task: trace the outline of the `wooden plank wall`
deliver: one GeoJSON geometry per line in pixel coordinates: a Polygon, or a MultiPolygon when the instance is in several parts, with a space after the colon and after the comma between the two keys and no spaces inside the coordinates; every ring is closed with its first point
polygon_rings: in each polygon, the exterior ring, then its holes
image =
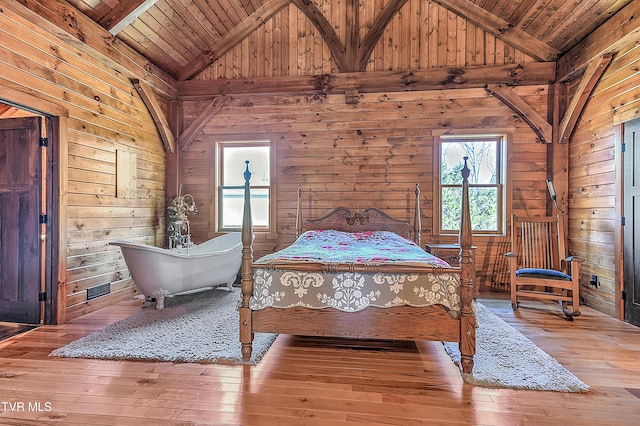
{"type": "MultiPolygon", "coordinates": [[[[212,209],[215,192],[213,160],[215,141],[269,139],[276,142],[277,206],[277,239],[268,239],[264,233],[256,236],[256,257],[292,243],[295,233],[295,205],[297,184],[302,184],[304,217],[319,217],[338,205],[354,209],[375,206],[386,210],[395,217],[413,220],[413,202],[415,183],[419,183],[422,191],[423,242],[437,241],[432,232],[433,205],[432,201],[433,145],[432,133],[446,130],[457,132],[467,129],[493,131],[510,128],[512,137],[508,150],[514,213],[544,214],[546,206],[546,145],[537,143],[535,133],[509,109],[482,88],[408,93],[362,94],[357,105],[346,105],[342,95],[331,95],[324,98],[297,96],[258,96],[233,98],[208,124],[183,156],[181,181],[184,191],[194,195],[200,214],[191,218],[193,238],[199,243],[213,236],[212,209]]],[[[484,287],[490,290],[504,289],[507,267],[503,256],[509,249],[507,236],[476,239],[479,276],[484,287]]],[[[516,87],[516,92],[544,116],[547,108],[547,86],[516,87]]],[[[185,123],[191,121],[202,108],[201,102],[184,102],[185,123]]],[[[243,164],[238,164],[238,173],[243,172],[243,164]]]]}
{"type": "Polygon", "coordinates": [[[8,8],[3,8],[0,19],[0,99],[3,87],[9,87],[64,107],[69,111],[67,139],[59,142],[68,146],[68,158],[60,163],[69,165],[67,170],[58,170],[62,177],[68,176],[68,198],[67,223],[61,224],[68,243],[67,251],[58,255],[67,256],[66,305],[68,320],[133,295],[134,290],[119,249],[108,245],[109,240],[125,238],[152,244],[162,244],[165,238],[164,223],[165,189],[165,153],[153,122],[146,108],[129,80],[121,74],[63,42],[8,8]],[[137,197],[132,199],[116,198],[116,150],[126,151],[137,156],[137,197]],[[86,302],[86,289],[93,286],[110,282],[110,294],[86,302]]]}
{"type": "Polygon", "coordinates": [[[616,278],[615,268],[618,257],[615,245],[616,233],[621,232],[617,221],[622,213],[616,209],[616,198],[620,195],[616,183],[616,171],[620,166],[620,137],[617,126],[640,115],[640,46],[636,43],[617,53],[598,84],[588,102],[570,142],[569,177],[569,247],[573,254],[586,258],[582,270],[584,284],[582,294],[588,304],[605,313],[615,315],[616,278]],[[588,284],[591,275],[598,275],[599,287],[593,287],[588,284]]]}

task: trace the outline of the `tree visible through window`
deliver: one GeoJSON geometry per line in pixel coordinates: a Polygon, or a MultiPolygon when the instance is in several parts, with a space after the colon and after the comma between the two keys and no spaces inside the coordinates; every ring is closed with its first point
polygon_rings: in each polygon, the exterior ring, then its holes
{"type": "Polygon", "coordinates": [[[473,232],[478,233],[501,233],[503,229],[503,200],[502,145],[503,137],[441,137],[440,142],[440,157],[439,161],[440,187],[440,233],[451,233],[459,229],[461,211],[462,179],[460,171],[464,164],[464,157],[468,157],[468,166],[470,170],[469,185],[469,199],[473,232]]]}
{"type": "Polygon", "coordinates": [[[218,148],[218,231],[236,231],[241,227],[243,214],[244,180],[243,175],[245,168],[245,161],[249,161],[249,167],[252,174],[250,183],[251,191],[252,218],[254,228],[268,230],[270,225],[270,201],[271,189],[270,144],[266,142],[236,142],[232,143],[219,143],[218,148]]]}

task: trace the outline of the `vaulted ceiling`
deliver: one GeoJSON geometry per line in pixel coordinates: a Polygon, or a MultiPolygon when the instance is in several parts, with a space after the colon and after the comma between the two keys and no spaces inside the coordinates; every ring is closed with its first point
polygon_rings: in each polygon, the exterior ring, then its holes
{"type": "MultiPolygon", "coordinates": [[[[440,23],[459,19],[464,28],[478,28],[486,34],[522,53],[527,61],[554,62],[632,0],[344,0],[66,0],[72,5],[169,75],[179,81],[193,79],[249,37],[254,37],[270,49],[283,42],[280,36],[286,31],[290,39],[307,37],[310,33],[321,37],[324,49],[330,51],[332,72],[357,72],[372,67],[370,55],[377,44],[391,42],[385,32],[390,22],[402,14],[418,17],[411,21],[403,20],[403,25],[413,22],[426,28],[426,35],[411,36],[410,43],[421,37],[427,37],[437,23],[418,22],[434,18],[416,9],[436,8],[445,12],[448,17],[438,19],[440,23]],[[295,8],[306,17],[307,23],[292,31],[293,21],[277,17],[289,8],[295,8]]],[[[448,29],[446,36],[453,47],[461,24],[457,30],[448,29]]],[[[436,43],[448,43],[441,37],[436,43]]],[[[404,64],[397,68],[412,68],[404,64]]],[[[408,40],[394,40],[397,44],[408,40]]],[[[257,55],[250,48],[249,55],[257,55]]]]}

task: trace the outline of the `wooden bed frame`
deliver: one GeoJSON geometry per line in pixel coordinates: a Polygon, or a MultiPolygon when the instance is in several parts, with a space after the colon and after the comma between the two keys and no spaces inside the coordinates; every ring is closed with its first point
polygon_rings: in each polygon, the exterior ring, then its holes
{"type": "MultiPolygon", "coordinates": [[[[475,314],[473,308],[474,265],[471,248],[472,244],[470,213],[468,201],[468,180],[469,173],[466,156],[462,174],[463,178],[462,211],[459,238],[461,259],[459,268],[445,268],[426,266],[379,264],[334,263],[328,264],[306,262],[302,263],[283,263],[253,264],[253,237],[250,195],[250,174],[247,161],[245,173],[244,212],[242,231],[243,244],[241,274],[242,297],[240,307],[240,340],[244,359],[249,361],[252,350],[253,333],[258,332],[313,336],[400,340],[426,340],[458,342],[461,354],[461,368],[464,373],[471,373],[475,351],[475,314]],[[459,319],[452,318],[442,305],[423,307],[402,306],[385,308],[369,307],[357,312],[344,312],[333,308],[313,309],[300,307],[284,308],[266,308],[254,311],[248,307],[253,290],[253,272],[256,268],[313,272],[401,273],[459,273],[461,284],[460,289],[461,309],[459,319]]],[[[306,220],[315,229],[331,229],[353,232],[372,230],[389,230],[401,234],[410,231],[409,222],[393,219],[377,209],[371,208],[355,214],[343,207],[339,207],[323,218],[306,220]]],[[[413,238],[420,245],[420,210],[419,189],[416,184],[415,212],[413,238]]],[[[302,222],[300,212],[300,190],[298,190],[297,225],[297,236],[302,232],[302,222]]]]}

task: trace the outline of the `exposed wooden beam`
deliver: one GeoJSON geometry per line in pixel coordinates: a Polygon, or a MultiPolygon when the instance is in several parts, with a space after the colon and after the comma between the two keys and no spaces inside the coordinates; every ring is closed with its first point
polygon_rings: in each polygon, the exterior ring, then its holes
{"type": "Polygon", "coordinates": [[[489,84],[486,88],[487,92],[491,94],[500,100],[517,114],[534,130],[541,142],[548,143],[552,143],[552,128],[551,124],[528,104],[509,87],[502,85],[489,84]]]}
{"type": "Polygon", "coordinates": [[[309,0],[291,0],[295,5],[303,12],[319,32],[330,50],[338,68],[339,72],[361,72],[365,70],[369,56],[389,23],[408,0],[393,0],[385,7],[367,33],[363,41],[360,41],[359,32],[359,10],[356,0],[349,0],[346,4],[346,10],[347,40],[343,45],[333,27],[315,4],[309,0]]]}
{"type": "Polygon", "coordinates": [[[191,79],[209,66],[216,60],[243,40],[291,2],[291,0],[270,0],[253,13],[221,38],[217,44],[209,51],[205,53],[199,58],[186,65],[181,73],[176,76],[176,79],[180,81],[191,79]]]}
{"type": "Polygon", "coordinates": [[[614,53],[607,53],[599,58],[592,60],[587,67],[576,91],[568,106],[559,126],[559,132],[558,143],[568,143],[579,118],[591,93],[605,71],[607,67],[614,57],[614,53]]]}
{"type": "Polygon", "coordinates": [[[345,21],[346,31],[346,40],[345,44],[346,48],[346,56],[349,69],[343,70],[349,72],[357,71],[356,66],[357,55],[360,45],[360,38],[359,34],[360,26],[360,15],[359,11],[358,0],[346,0],[346,17],[345,21]]]}
{"type": "Polygon", "coordinates": [[[319,32],[330,51],[335,61],[339,71],[344,72],[349,71],[346,55],[346,49],[332,26],[327,20],[318,7],[310,0],[292,0],[292,3],[298,7],[315,27],[319,32]]]}
{"type": "Polygon", "coordinates": [[[180,134],[179,141],[179,146],[182,151],[187,151],[190,146],[195,139],[195,137],[210,120],[212,116],[216,114],[229,102],[231,98],[227,96],[218,96],[213,99],[202,111],[190,125],[180,134]]]}
{"type": "Polygon", "coordinates": [[[113,35],[117,35],[121,31],[127,26],[129,25],[143,13],[155,4],[159,0],[120,0],[111,10],[98,21],[98,23],[113,35]]]}
{"type": "MultiPolygon", "coordinates": [[[[552,180],[556,193],[556,202],[559,208],[566,213],[568,207],[569,157],[569,148],[568,144],[559,144],[557,139],[558,137],[558,127],[566,106],[568,97],[566,84],[558,83],[549,84],[548,105],[549,120],[552,124],[553,134],[553,143],[547,145],[547,178],[552,180]]],[[[558,215],[555,204],[551,198],[547,196],[547,215],[558,215]]],[[[566,214],[562,216],[566,226],[567,224],[567,216],[566,214]]],[[[568,225],[565,229],[565,235],[568,228],[568,225]]],[[[566,242],[567,235],[564,236],[566,242]]]]}
{"type": "Polygon", "coordinates": [[[475,4],[469,0],[432,0],[433,2],[458,15],[501,40],[539,61],[554,61],[559,57],[560,52],[523,31],[514,27],[508,22],[489,12],[483,8],[475,4]]]}
{"type": "Polygon", "coordinates": [[[368,59],[383,33],[388,24],[404,5],[408,0],[391,0],[384,8],[382,12],[378,16],[369,30],[359,47],[355,67],[352,71],[365,71],[368,59]]]}
{"type": "Polygon", "coordinates": [[[182,81],[178,83],[178,99],[201,99],[222,95],[246,95],[267,94],[290,95],[339,94],[355,89],[362,93],[381,93],[464,88],[483,88],[488,84],[526,85],[547,84],[555,80],[555,63],[540,63],[512,64],[487,67],[477,67],[427,70],[342,73],[307,76],[271,77],[248,79],[225,79],[182,81]]]}
{"type": "Polygon", "coordinates": [[[149,84],[141,80],[134,79],[132,82],[148,109],[155,123],[166,151],[172,154],[175,150],[175,139],[167,120],[149,84]]]}
{"type": "Polygon", "coordinates": [[[558,81],[564,82],[575,78],[593,60],[607,53],[619,51],[624,46],[630,46],[640,41],[640,1],[632,1],[601,25],[588,36],[577,44],[567,53],[558,60],[558,70],[557,75],[558,81]]]}

